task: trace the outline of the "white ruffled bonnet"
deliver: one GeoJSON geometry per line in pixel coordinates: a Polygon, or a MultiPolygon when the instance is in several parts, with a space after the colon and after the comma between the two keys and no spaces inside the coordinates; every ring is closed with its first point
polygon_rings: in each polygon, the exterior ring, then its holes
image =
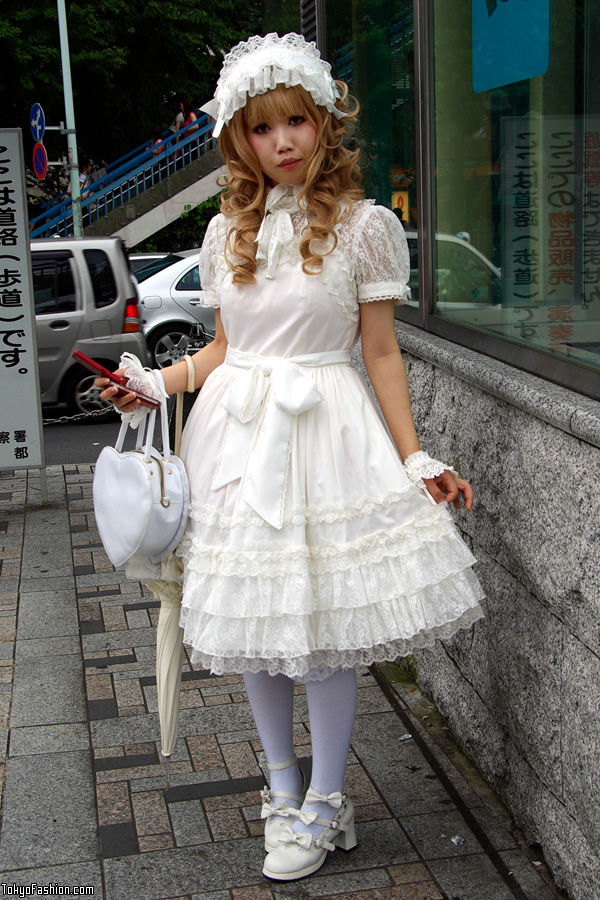
{"type": "Polygon", "coordinates": [[[248,97],[266,93],[282,83],[289,87],[299,85],[310,93],[316,105],[323,106],[339,119],[347,115],[336,107],[335,102],[341,96],[331,74],[331,65],[323,60],[314,42],[307,42],[301,34],[289,33],[280,38],[275,32],[263,36],[254,36],[238,44],[225,56],[214,98],[200,108],[216,120],[213,136],[218,137],[224,125],[228,124],[235,112],[245,106],[248,97]]]}

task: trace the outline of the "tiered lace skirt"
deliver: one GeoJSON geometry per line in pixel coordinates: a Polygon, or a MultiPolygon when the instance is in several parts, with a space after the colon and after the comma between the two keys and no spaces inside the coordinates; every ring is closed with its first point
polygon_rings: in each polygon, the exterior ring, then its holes
{"type": "MultiPolygon", "coordinates": [[[[272,527],[244,499],[245,476],[215,489],[215,471],[229,437],[230,417],[221,402],[240,371],[225,364],[210,375],[191,413],[184,436],[183,451],[192,491],[189,525],[178,551],[183,563],[182,624],[185,642],[193,648],[193,660],[217,674],[263,670],[292,677],[397,658],[451,635],[480,618],[482,590],[471,568],[476,561],[458,534],[447,508],[437,505],[408,482],[397,453],[359,376],[348,366],[326,366],[310,373],[324,401],[293,419],[286,459],[281,528],[272,527]]],[[[246,474],[264,418],[263,409],[249,425],[250,437],[240,449],[242,468],[246,474]]]]}

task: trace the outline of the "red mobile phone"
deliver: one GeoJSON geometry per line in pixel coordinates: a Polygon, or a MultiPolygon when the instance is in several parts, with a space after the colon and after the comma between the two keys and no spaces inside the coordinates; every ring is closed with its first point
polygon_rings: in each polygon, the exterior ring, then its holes
{"type": "Polygon", "coordinates": [[[72,355],[75,360],[98,376],[108,378],[112,384],[120,388],[119,394],[124,395],[130,393],[134,394],[136,398],[140,400],[141,405],[156,409],[160,408],[161,402],[138,391],[130,389],[126,387],[126,379],[122,376],[118,376],[96,361],[80,351],[76,350],[72,355]]]}

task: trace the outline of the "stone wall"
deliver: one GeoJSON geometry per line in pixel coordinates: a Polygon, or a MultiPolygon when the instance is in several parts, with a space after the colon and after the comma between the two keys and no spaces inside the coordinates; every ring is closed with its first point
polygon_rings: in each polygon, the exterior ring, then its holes
{"type": "Polygon", "coordinates": [[[557,881],[576,900],[600,898],[600,448],[600,404],[404,324],[397,327],[408,373],[415,419],[422,445],[433,456],[452,463],[473,484],[477,500],[474,513],[456,513],[457,525],[479,561],[477,571],[486,592],[485,619],[450,642],[415,655],[421,686],[434,700],[464,748],[508,806],[530,842],[540,844],[557,881]]]}

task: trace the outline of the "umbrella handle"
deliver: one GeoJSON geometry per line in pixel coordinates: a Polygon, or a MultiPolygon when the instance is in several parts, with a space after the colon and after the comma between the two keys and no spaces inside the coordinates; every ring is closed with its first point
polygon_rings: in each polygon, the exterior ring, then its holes
{"type": "Polygon", "coordinates": [[[163,756],[165,767],[165,776],[166,780],[165,789],[167,792],[170,788],[170,768],[171,760],[170,756],[163,756]]]}

